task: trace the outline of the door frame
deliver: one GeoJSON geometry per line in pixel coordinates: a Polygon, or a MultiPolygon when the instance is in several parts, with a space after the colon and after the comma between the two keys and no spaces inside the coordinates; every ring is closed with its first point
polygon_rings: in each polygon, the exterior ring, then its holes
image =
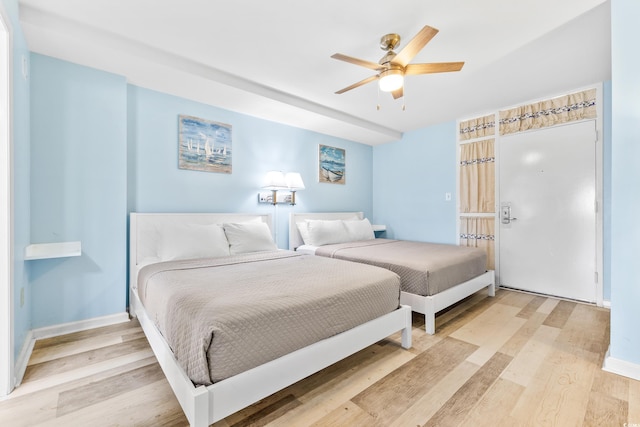
{"type": "Polygon", "coordinates": [[[0,84],[0,127],[4,131],[0,132],[0,164],[6,172],[0,173],[0,227],[2,231],[0,235],[0,269],[3,273],[0,277],[0,344],[0,397],[9,394],[15,385],[14,374],[13,300],[13,211],[13,179],[12,114],[13,96],[12,92],[13,34],[9,18],[2,3],[0,3],[0,42],[6,53],[0,59],[0,66],[2,78],[0,84]]]}
{"type": "MultiPolygon", "coordinates": [[[[596,245],[595,276],[596,282],[596,305],[600,307],[604,305],[603,295],[604,289],[603,283],[604,277],[603,268],[603,189],[604,185],[603,176],[604,129],[603,124],[603,83],[599,83],[556,94],[543,97],[500,108],[500,110],[507,110],[518,106],[551,99],[573,93],[596,88],[596,108],[597,114],[595,119],[588,119],[569,123],[578,123],[582,121],[595,121],[597,137],[595,152],[596,163],[595,167],[596,201],[595,199],[596,221],[595,237],[596,245]]],[[[460,166],[460,145],[487,139],[494,138],[495,174],[495,214],[477,214],[473,216],[493,217],[495,222],[495,237],[494,244],[496,285],[500,283],[500,228],[498,211],[500,200],[499,176],[500,172],[500,143],[501,137],[499,133],[499,111],[491,111],[472,115],[458,120],[456,129],[459,129],[460,122],[470,118],[494,115],[495,127],[495,135],[461,141],[457,131],[457,139],[456,162],[457,166],[456,183],[457,194],[456,241],[459,241],[460,229],[460,222],[458,217],[466,215],[460,212],[459,182],[460,166]]],[[[536,132],[535,128],[525,132],[536,132]]]]}

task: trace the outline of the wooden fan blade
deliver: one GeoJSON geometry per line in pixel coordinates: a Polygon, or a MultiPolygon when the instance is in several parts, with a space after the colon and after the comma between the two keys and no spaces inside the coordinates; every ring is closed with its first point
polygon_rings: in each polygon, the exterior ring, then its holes
{"type": "Polygon", "coordinates": [[[420,31],[395,57],[392,62],[405,67],[417,54],[438,32],[438,30],[429,26],[425,26],[420,31]]]}
{"type": "Polygon", "coordinates": [[[374,75],[351,85],[336,92],[334,93],[337,94],[341,94],[348,91],[368,83],[378,79],[378,75],[374,75]]]}
{"type": "Polygon", "coordinates": [[[392,95],[394,99],[397,99],[403,96],[403,87],[400,87],[400,88],[396,90],[391,92],[392,95]]]}
{"type": "Polygon", "coordinates": [[[460,71],[465,63],[463,62],[445,62],[443,63],[434,63],[414,64],[410,64],[406,66],[405,71],[405,75],[427,74],[434,73],[449,72],[460,71]]]}
{"type": "Polygon", "coordinates": [[[377,71],[383,68],[380,64],[352,57],[338,53],[335,54],[330,57],[332,58],[340,60],[365,67],[377,71]]]}

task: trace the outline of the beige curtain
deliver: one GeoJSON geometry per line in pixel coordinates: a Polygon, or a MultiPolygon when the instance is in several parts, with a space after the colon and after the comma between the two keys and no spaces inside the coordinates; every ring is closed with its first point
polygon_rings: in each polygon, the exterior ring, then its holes
{"type": "Polygon", "coordinates": [[[495,248],[494,244],[495,236],[494,232],[495,226],[495,219],[492,217],[460,217],[460,246],[478,247],[485,250],[487,254],[487,270],[494,270],[495,266],[495,248]]]}
{"type": "Polygon", "coordinates": [[[508,110],[500,111],[499,129],[500,135],[504,135],[523,131],[531,129],[547,127],[572,121],[594,118],[597,116],[596,105],[596,88],[584,91],[575,93],[556,98],[518,107],[508,110]]]}
{"type": "Polygon", "coordinates": [[[460,212],[465,213],[490,213],[495,212],[495,170],[494,139],[481,141],[465,144],[461,144],[460,169],[460,212]]]}
{"type": "Polygon", "coordinates": [[[495,135],[495,115],[491,114],[483,117],[463,121],[459,123],[459,128],[460,140],[467,140],[495,135]]]}

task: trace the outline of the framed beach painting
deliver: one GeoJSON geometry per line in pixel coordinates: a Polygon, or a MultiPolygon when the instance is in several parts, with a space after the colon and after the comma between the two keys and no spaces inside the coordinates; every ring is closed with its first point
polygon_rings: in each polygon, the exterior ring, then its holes
{"type": "Polygon", "coordinates": [[[319,145],[319,182],[338,184],[345,184],[345,169],[346,161],[345,157],[346,153],[344,149],[323,145],[319,145]]]}
{"type": "Polygon", "coordinates": [[[232,174],[232,129],[231,125],[216,122],[185,115],[179,115],[179,169],[232,174]]]}

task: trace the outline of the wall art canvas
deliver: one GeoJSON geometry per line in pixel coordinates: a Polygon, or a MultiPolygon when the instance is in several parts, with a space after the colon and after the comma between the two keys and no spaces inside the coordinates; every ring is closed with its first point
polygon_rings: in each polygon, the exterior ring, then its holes
{"type": "Polygon", "coordinates": [[[346,154],[344,149],[323,145],[319,145],[319,182],[338,184],[345,184],[345,167],[346,163],[345,156],[346,154]]]}
{"type": "Polygon", "coordinates": [[[179,115],[179,168],[191,170],[232,174],[232,125],[225,124],[185,115],[179,115]]]}

